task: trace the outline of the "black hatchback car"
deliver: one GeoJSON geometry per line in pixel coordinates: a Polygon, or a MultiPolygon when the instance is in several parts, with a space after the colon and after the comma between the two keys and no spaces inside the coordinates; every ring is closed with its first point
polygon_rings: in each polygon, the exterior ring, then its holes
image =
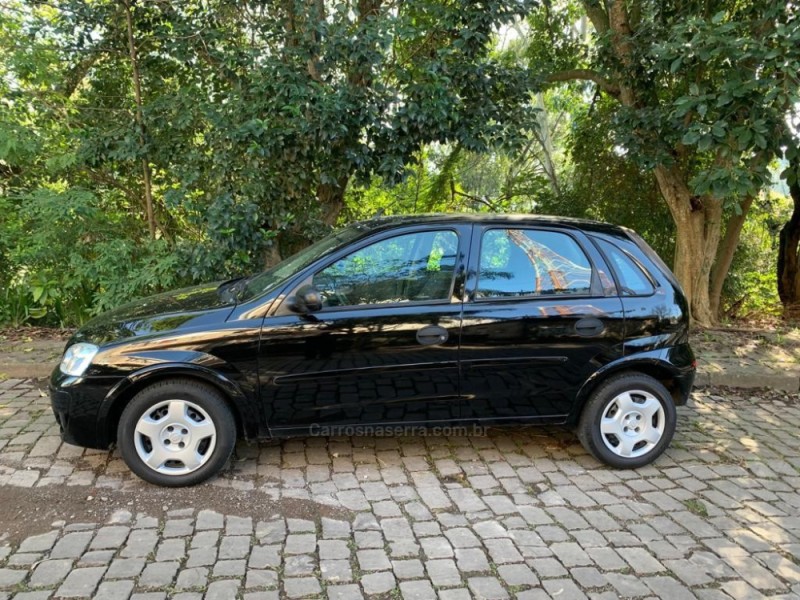
{"type": "Polygon", "coordinates": [[[441,215],[374,219],[344,228],[265,272],[247,278],[189,288],[136,301],[92,319],[72,337],[50,383],[53,409],[66,442],[103,449],[116,443],[129,467],[144,480],[169,487],[196,484],[218,472],[228,461],[238,435],[247,438],[345,434],[359,430],[445,425],[558,424],[573,426],[586,449],[598,459],[616,468],[636,468],[650,463],[668,447],[676,426],[676,406],[686,403],[695,375],[695,360],[688,343],[688,311],[685,297],[671,272],[637,234],[623,228],[595,222],[533,216],[441,215]]]}

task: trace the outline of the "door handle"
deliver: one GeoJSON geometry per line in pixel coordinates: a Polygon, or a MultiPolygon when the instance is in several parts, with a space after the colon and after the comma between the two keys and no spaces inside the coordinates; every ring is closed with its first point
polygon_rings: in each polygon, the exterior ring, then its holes
{"type": "Polygon", "coordinates": [[[437,326],[427,326],[420,329],[416,333],[416,340],[422,345],[434,345],[441,344],[447,341],[449,337],[447,329],[437,326]]]}
{"type": "Polygon", "coordinates": [[[578,335],[585,336],[587,337],[597,335],[603,332],[605,328],[605,325],[602,320],[592,317],[587,318],[582,318],[575,323],[575,330],[578,335]]]}

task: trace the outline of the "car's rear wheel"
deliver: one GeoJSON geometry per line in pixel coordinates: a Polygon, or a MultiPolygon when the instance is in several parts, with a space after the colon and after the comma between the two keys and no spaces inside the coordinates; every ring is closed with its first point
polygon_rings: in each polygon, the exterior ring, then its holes
{"type": "Polygon", "coordinates": [[[118,445],[124,460],[131,470],[144,480],[157,485],[175,487],[194,485],[206,480],[219,472],[230,458],[236,439],[235,421],[224,399],[218,391],[200,382],[188,379],[175,379],[155,383],[139,392],[124,409],[118,427],[118,445]]]}
{"type": "Polygon", "coordinates": [[[671,441],[676,427],[677,413],[670,393],[659,381],[641,373],[625,373],[607,380],[595,390],[584,408],[578,427],[578,436],[586,450],[599,460],[616,468],[636,468],[649,464],[662,454],[671,441]]]}

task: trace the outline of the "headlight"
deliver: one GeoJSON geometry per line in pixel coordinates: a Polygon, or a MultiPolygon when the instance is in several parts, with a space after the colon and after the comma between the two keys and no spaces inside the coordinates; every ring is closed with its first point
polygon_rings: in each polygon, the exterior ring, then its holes
{"type": "Polygon", "coordinates": [[[81,376],[86,370],[99,349],[96,345],[85,343],[77,343],[68,348],[63,357],[60,367],[61,372],[67,375],[76,376],[81,376]]]}

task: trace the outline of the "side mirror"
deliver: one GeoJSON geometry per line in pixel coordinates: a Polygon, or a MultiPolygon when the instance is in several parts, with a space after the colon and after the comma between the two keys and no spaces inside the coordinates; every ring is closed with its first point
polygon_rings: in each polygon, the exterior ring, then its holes
{"type": "Polygon", "coordinates": [[[306,285],[298,289],[296,295],[289,300],[291,310],[298,313],[304,314],[312,312],[316,312],[322,309],[322,297],[317,289],[310,285],[306,285]]]}

